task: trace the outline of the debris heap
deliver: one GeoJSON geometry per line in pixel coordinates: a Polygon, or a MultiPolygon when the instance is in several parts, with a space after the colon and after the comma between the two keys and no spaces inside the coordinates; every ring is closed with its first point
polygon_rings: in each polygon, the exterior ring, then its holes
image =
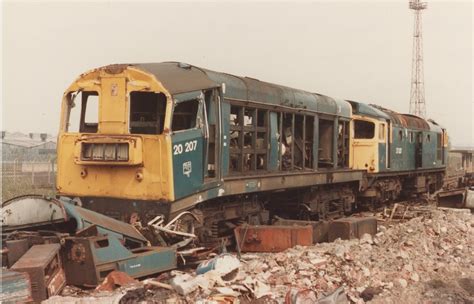
{"type": "MultiPolygon", "coordinates": [[[[325,303],[363,303],[369,301],[373,303],[468,303],[474,301],[474,217],[469,210],[434,208],[404,223],[387,222],[382,221],[375,236],[365,234],[361,239],[345,240],[339,239],[332,243],[324,243],[306,247],[298,246],[279,253],[248,253],[242,255],[238,274],[231,280],[222,280],[214,270],[199,275],[191,269],[185,273],[174,271],[156,279],[160,284],[143,284],[114,292],[122,294],[121,302],[134,301],[160,302],[217,303],[249,303],[256,299],[260,303],[296,303],[302,300],[320,301],[325,297],[325,303]],[[193,279],[197,279],[198,287],[185,292],[179,282],[188,282],[193,279]],[[331,295],[330,300],[325,296],[331,295]]],[[[48,299],[47,303],[61,303],[59,296],[48,299]]]]}
{"type": "Polygon", "coordinates": [[[290,287],[315,290],[319,296],[343,286],[349,299],[356,303],[372,300],[376,303],[418,303],[428,300],[446,302],[462,302],[466,299],[474,300],[474,217],[468,210],[456,209],[434,209],[424,215],[400,224],[379,225],[379,233],[372,237],[366,233],[361,239],[347,240],[337,240],[332,243],[324,243],[306,247],[296,247],[277,254],[260,254],[244,255],[245,265],[241,273],[242,277],[251,277],[270,286],[273,296],[281,302],[284,298],[290,287]]]}

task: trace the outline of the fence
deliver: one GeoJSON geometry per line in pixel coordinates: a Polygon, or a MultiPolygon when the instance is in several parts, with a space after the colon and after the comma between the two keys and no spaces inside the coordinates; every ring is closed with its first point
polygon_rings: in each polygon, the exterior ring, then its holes
{"type": "Polygon", "coordinates": [[[21,161],[10,161],[6,162],[2,162],[2,184],[11,184],[12,186],[29,184],[34,188],[54,188],[56,175],[56,163],[49,161],[33,161],[29,162],[21,161]]]}

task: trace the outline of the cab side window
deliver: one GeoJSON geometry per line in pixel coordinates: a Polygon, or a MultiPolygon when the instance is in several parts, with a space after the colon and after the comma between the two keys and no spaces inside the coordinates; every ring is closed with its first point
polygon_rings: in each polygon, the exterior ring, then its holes
{"type": "Polygon", "coordinates": [[[172,130],[174,132],[183,130],[192,129],[197,127],[197,117],[199,105],[199,101],[195,99],[194,100],[184,101],[179,103],[175,106],[172,121],[172,130]]]}
{"type": "Polygon", "coordinates": [[[99,119],[98,115],[99,105],[99,96],[97,92],[93,91],[78,91],[76,92],[72,92],[68,94],[68,120],[66,126],[66,131],[70,132],[93,133],[97,133],[98,129],[98,123],[99,119]]]}
{"type": "Polygon", "coordinates": [[[375,135],[375,124],[371,122],[360,120],[355,120],[354,123],[354,137],[357,139],[373,139],[375,135]]]}
{"type": "Polygon", "coordinates": [[[379,140],[385,140],[385,125],[383,124],[379,124],[379,140]]]}
{"type": "Polygon", "coordinates": [[[129,130],[131,134],[160,134],[163,132],[164,124],[164,119],[166,111],[166,98],[163,93],[145,92],[131,92],[130,97],[130,115],[129,130]]]}

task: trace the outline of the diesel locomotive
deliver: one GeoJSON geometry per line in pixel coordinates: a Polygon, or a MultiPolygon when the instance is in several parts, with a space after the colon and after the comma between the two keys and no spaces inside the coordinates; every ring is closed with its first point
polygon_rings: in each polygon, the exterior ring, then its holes
{"type": "Polygon", "coordinates": [[[73,82],[63,95],[58,150],[57,190],[59,195],[73,198],[89,209],[126,221],[148,221],[161,214],[169,221],[183,211],[191,211],[200,223],[197,232],[202,240],[216,240],[227,237],[234,227],[243,222],[263,225],[274,215],[292,218],[317,220],[343,216],[361,205],[372,206],[401,196],[435,192],[442,186],[446,166],[448,139],[447,131],[433,121],[388,110],[379,106],[343,100],[269,83],[252,78],[217,72],[178,62],[111,65],[95,69],[83,74],[73,82]]]}

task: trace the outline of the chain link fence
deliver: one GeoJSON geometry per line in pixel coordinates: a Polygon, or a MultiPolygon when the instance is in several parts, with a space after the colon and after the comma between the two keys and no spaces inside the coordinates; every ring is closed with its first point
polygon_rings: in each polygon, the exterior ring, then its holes
{"type": "Polygon", "coordinates": [[[57,170],[56,163],[52,161],[6,161],[2,162],[2,202],[16,196],[26,194],[36,194],[53,195],[55,190],[56,170],[57,170]]]}

